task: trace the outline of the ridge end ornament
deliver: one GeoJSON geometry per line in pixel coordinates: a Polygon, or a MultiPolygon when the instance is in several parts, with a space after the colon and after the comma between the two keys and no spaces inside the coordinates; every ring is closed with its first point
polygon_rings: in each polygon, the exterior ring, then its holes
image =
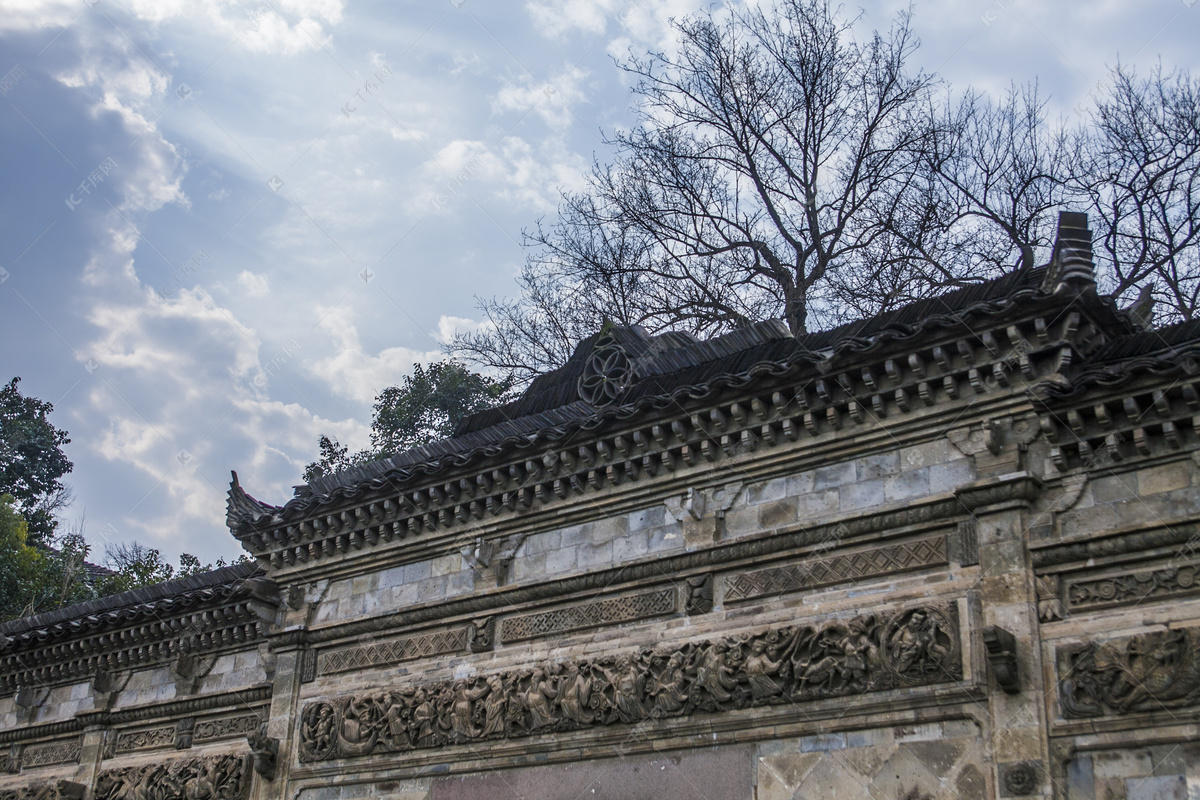
{"type": "Polygon", "coordinates": [[[596,407],[602,407],[615,403],[625,391],[635,377],[634,367],[626,351],[611,333],[611,326],[609,323],[598,339],[589,355],[577,384],[579,398],[596,407]]]}

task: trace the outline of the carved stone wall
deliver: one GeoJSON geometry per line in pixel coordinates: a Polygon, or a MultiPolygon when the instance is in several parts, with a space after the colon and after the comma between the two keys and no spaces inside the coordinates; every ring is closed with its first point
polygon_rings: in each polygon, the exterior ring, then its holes
{"type": "Polygon", "coordinates": [[[129,798],[152,798],[158,800],[243,800],[248,797],[251,775],[247,756],[227,755],[203,758],[185,759],[105,770],[96,779],[94,800],[125,800],[129,798]]]}
{"type": "Polygon", "coordinates": [[[962,677],[957,610],[952,606],[924,606],[880,615],[869,615],[820,625],[776,628],[750,636],[689,644],[670,651],[650,650],[439,683],[414,685],[311,703],[302,710],[299,749],[301,760],[310,762],[455,744],[691,715],[857,694],[888,689],[953,682],[962,677]]]}

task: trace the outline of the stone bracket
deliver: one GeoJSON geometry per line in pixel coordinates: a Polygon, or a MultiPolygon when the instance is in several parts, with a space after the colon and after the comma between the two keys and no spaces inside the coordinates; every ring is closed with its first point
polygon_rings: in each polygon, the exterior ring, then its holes
{"type": "Polygon", "coordinates": [[[1015,637],[1005,629],[995,626],[987,626],[982,632],[989,668],[998,685],[1008,694],[1016,694],[1020,692],[1020,684],[1015,637]]]}

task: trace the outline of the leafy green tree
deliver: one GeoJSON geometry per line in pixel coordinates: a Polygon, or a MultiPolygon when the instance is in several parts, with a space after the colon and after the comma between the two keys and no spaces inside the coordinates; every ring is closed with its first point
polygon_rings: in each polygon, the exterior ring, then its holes
{"type": "Polygon", "coordinates": [[[51,547],[44,544],[32,544],[29,540],[27,520],[17,511],[12,495],[0,495],[0,619],[4,620],[48,611],[95,596],[95,590],[87,584],[84,565],[89,550],[80,532],[70,532],[57,538],[51,547]]]}
{"type": "Polygon", "coordinates": [[[70,502],[70,492],[60,479],[73,469],[73,465],[60,448],[70,442],[66,431],[57,428],[47,419],[54,406],[36,398],[22,396],[18,386],[20,378],[15,376],[0,392],[0,491],[13,496],[20,512],[27,522],[30,544],[45,543],[52,537],[57,523],[55,513],[70,502]]]}
{"type": "Polygon", "coordinates": [[[425,366],[416,364],[412,375],[405,377],[400,385],[385,388],[377,397],[374,408],[370,448],[354,453],[346,446],[327,436],[319,438],[320,457],[306,468],[304,475],[306,481],[359,464],[451,436],[462,421],[471,414],[501,404],[510,398],[514,383],[511,378],[498,380],[473,372],[457,361],[449,360],[425,366]]]}

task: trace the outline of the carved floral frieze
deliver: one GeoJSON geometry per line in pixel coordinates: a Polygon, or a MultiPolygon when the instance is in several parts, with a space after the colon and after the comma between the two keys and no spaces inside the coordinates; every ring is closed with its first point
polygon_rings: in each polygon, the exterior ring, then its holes
{"type": "Polygon", "coordinates": [[[243,800],[247,797],[251,778],[248,755],[225,755],[212,757],[167,761],[103,771],[97,778],[93,795],[93,800],[124,800],[136,798],[151,798],[157,800],[243,800]]]}
{"type": "Polygon", "coordinates": [[[308,703],[301,713],[299,753],[302,761],[311,762],[611,725],[804,701],[958,680],[962,674],[957,612],[955,606],[925,606],[883,615],[867,615],[817,624],[774,628],[755,634],[689,644],[669,651],[645,650],[637,653],[545,665],[530,669],[365,693],[308,703]]]}
{"type": "Polygon", "coordinates": [[[1074,581],[1067,584],[1066,594],[1069,606],[1073,609],[1079,609],[1177,597],[1200,592],[1200,568],[1193,564],[1178,566],[1173,565],[1159,569],[1074,581]]]}
{"type": "Polygon", "coordinates": [[[1190,629],[1155,632],[1099,643],[1093,642],[1059,651],[1060,705],[1065,717],[1072,718],[1168,710],[1200,704],[1200,631],[1190,629]]]}

